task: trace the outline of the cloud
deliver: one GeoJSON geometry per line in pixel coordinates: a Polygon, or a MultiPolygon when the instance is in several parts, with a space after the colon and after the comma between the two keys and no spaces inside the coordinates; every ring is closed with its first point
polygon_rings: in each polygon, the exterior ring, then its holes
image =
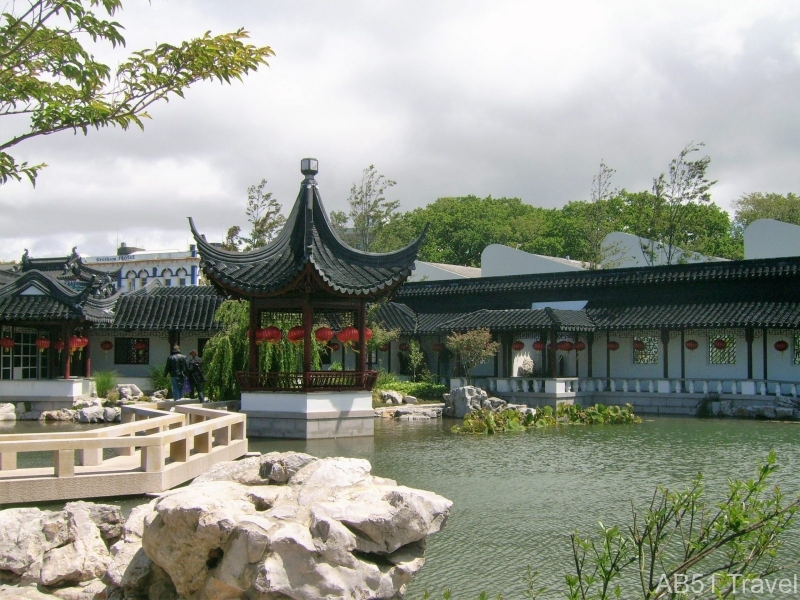
{"type": "Polygon", "coordinates": [[[277,2],[160,1],[128,4],[117,17],[126,27],[126,51],[104,51],[113,64],[131,50],[245,26],[255,44],[269,44],[276,52],[268,67],[230,86],[204,82],[170,103],[154,106],[144,132],[108,130],[81,135],[59,134],[31,140],[14,149],[17,159],[49,163],[35,188],[15,183],[0,187],[0,227],[4,240],[0,259],[18,259],[26,246],[34,256],[65,254],[77,243],[82,254],[112,254],[118,240],[150,249],[186,246],[189,235],[185,217],[190,215],[209,239],[220,239],[229,225],[245,226],[246,187],[262,180],[288,211],[299,189],[299,159],[310,155],[320,159],[319,183],[327,210],[345,210],[349,188],[369,163],[399,184],[390,191],[406,211],[444,196],[468,194],[519,197],[532,204],[554,207],[588,196],[592,176],[602,158],[617,170],[614,185],[632,190],[648,189],[652,181],[689,141],[706,142],[715,201],[726,210],[734,198],[751,191],[796,191],[799,119],[794,105],[800,83],[800,7],[790,1],[641,3],[625,0],[540,4],[520,0],[416,2],[319,1],[277,2]]]}

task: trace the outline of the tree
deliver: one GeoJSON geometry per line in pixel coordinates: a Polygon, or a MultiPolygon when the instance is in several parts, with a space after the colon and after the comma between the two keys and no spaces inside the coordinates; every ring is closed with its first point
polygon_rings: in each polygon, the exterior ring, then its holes
{"type": "Polygon", "coordinates": [[[386,178],[378,173],[372,164],[363,170],[361,183],[353,183],[348,200],[350,210],[346,217],[342,211],[335,211],[331,213],[332,224],[340,235],[346,231],[347,216],[352,221],[353,237],[356,247],[364,251],[370,251],[377,237],[385,226],[390,222],[400,204],[398,200],[387,200],[384,195],[387,189],[396,185],[395,181],[386,178]]]}
{"type": "Polygon", "coordinates": [[[0,184],[26,177],[34,184],[38,173],[46,164],[19,163],[7,151],[25,140],[66,130],[87,134],[90,128],[117,126],[128,129],[132,124],[142,128],[149,105],[175,96],[182,97],[187,88],[201,80],[218,80],[227,84],[268,63],[266,58],[274,54],[268,46],[258,47],[245,43],[248,33],[243,29],[215,36],[207,32],[201,37],[175,45],[165,43],[134,53],[117,67],[113,75],[111,67],[96,60],[80,40],[86,37],[115,46],[125,45],[121,23],[108,19],[122,8],[122,0],[30,0],[11,4],[10,12],[3,12],[0,28],[0,116],[12,117],[6,121],[8,139],[0,142],[0,184]]]}
{"type": "Polygon", "coordinates": [[[616,171],[608,166],[601,160],[598,173],[593,177],[589,202],[585,208],[586,216],[583,229],[587,247],[586,256],[583,260],[586,268],[594,270],[606,267],[618,266],[619,260],[612,256],[617,252],[617,248],[604,247],[604,240],[614,229],[611,223],[609,212],[609,200],[618,195],[617,190],[612,190],[610,181],[616,171]]]}
{"type": "Polygon", "coordinates": [[[705,144],[690,142],[670,163],[667,173],[662,173],[653,180],[652,193],[652,204],[649,208],[649,224],[646,236],[640,235],[640,244],[646,261],[651,265],[659,261],[662,256],[664,264],[676,264],[682,255],[681,248],[686,246],[688,242],[685,232],[691,210],[694,205],[711,203],[709,188],[717,182],[706,179],[706,173],[711,159],[707,155],[695,161],[689,160],[691,154],[699,151],[705,144]]]}
{"type": "Polygon", "coordinates": [[[242,250],[246,251],[262,247],[274,238],[286,222],[286,218],[280,213],[281,209],[280,203],[272,197],[272,192],[265,193],[264,189],[267,183],[267,179],[262,179],[258,185],[253,185],[248,188],[248,198],[246,214],[251,225],[249,237],[241,236],[241,227],[233,226],[228,229],[225,240],[222,245],[224,249],[235,251],[242,250]]]}
{"type": "Polygon", "coordinates": [[[765,193],[756,192],[743,195],[732,203],[735,212],[733,224],[736,234],[741,236],[745,228],[754,221],[758,219],[772,219],[800,226],[800,197],[791,192],[785,195],[774,193],[765,193]]]}
{"type": "Polygon", "coordinates": [[[468,380],[471,381],[471,373],[474,368],[496,355],[499,348],[499,342],[493,341],[489,329],[481,328],[461,333],[454,332],[446,338],[445,345],[447,349],[457,355],[457,359],[460,363],[463,371],[468,380]]]}

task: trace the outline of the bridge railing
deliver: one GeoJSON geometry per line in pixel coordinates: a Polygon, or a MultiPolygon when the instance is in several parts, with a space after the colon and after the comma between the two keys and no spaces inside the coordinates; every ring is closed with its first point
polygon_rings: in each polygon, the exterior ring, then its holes
{"type": "Polygon", "coordinates": [[[371,391],[377,379],[377,371],[327,371],[295,372],[257,372],[242,371],[234,373],[242,391],[295,391],[299,392],[320,391],[371,391]]]}
{"type": "MultiPolygon", "coordinates": [[[[202,408],[195,405],[175,406],[172,413],[148,407],[122,406],[123,424],[86,431],[64,432],[48,434],[46,440],[39,434],[12,434],[0,436],[0,487],[4,478],[38,473],[42,466],[19,468],[17,458],[19,454],[33,452],[52,452],[52,476],[59,478],[76,477],[75,466],[99,467],[91,473],[102,472],[104,465],[118,456],[132,456],[138,448],[141,452],[139,464],[128,469],[132,471],[159,472],[187,462],[193,454],[212,453],[215,447],[226,446],[235,441],[246,439],[246,415],[202,408]],[[105,449],[113,449],[116,456],[104,458],[105,449]]],[[[120,471],[119,464],[108,467],[120,471]]]]}

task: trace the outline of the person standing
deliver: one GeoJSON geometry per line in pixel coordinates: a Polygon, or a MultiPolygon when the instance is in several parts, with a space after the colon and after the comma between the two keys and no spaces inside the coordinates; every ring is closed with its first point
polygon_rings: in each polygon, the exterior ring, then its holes
{"type": "Polygon", "coordinates": [[[197,392],[198,398],[201,402],[205,402],[203,391],[203,385],[205,382],[205,377],[202,371],[202,360],[198,355],[197,350],[191,350],[186,366],[189,384],[191,389],[190,394],[194,394],[195,390],[197,392]]]}
{"type": "Polygon", "coordinates": [[[182,396],[183,384],[187,369],[186,358],[181,352],[179,345],[174,345],[170,355],[167,359],[164,371],[164,375],[170,377],[171,381],[173,400],[179,400],[182,396]]]}

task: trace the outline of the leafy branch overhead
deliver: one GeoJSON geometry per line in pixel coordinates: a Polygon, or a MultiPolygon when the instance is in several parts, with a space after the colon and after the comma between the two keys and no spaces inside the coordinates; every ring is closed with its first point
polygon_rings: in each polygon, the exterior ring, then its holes
{"type": "Polygon", "coordinates": [[[122,6],[122,0],[39,0],[10,4],[10,12],[3,12],[0,28],[0,116],[17,117],[7,121],[18,126],[6,140],[0,140],[0,183],[27,177],[34,185],[37,174],[45,165],[19,162],[7,151],[25,140],[66,130],[87,134],[90,128],[143,126],[143,119],[150,118],[147,108],[160,100],[169,101],[171,96],[183,97],[185,90],[197,81],[212,80],[229,83],[267,64],[267,58],[275,54],[268,46],[260,47],[247,43],[248,33],[242,29],[216,36],[208,32],[197,38],[175,45],[164,43],[153,48],[134,52],[112,72],[111,67],[97,60],[79,39],[89,37],[94,43],[105,42],[114,47],[125,45],[121,24],[111,19],[122,6]]]}

